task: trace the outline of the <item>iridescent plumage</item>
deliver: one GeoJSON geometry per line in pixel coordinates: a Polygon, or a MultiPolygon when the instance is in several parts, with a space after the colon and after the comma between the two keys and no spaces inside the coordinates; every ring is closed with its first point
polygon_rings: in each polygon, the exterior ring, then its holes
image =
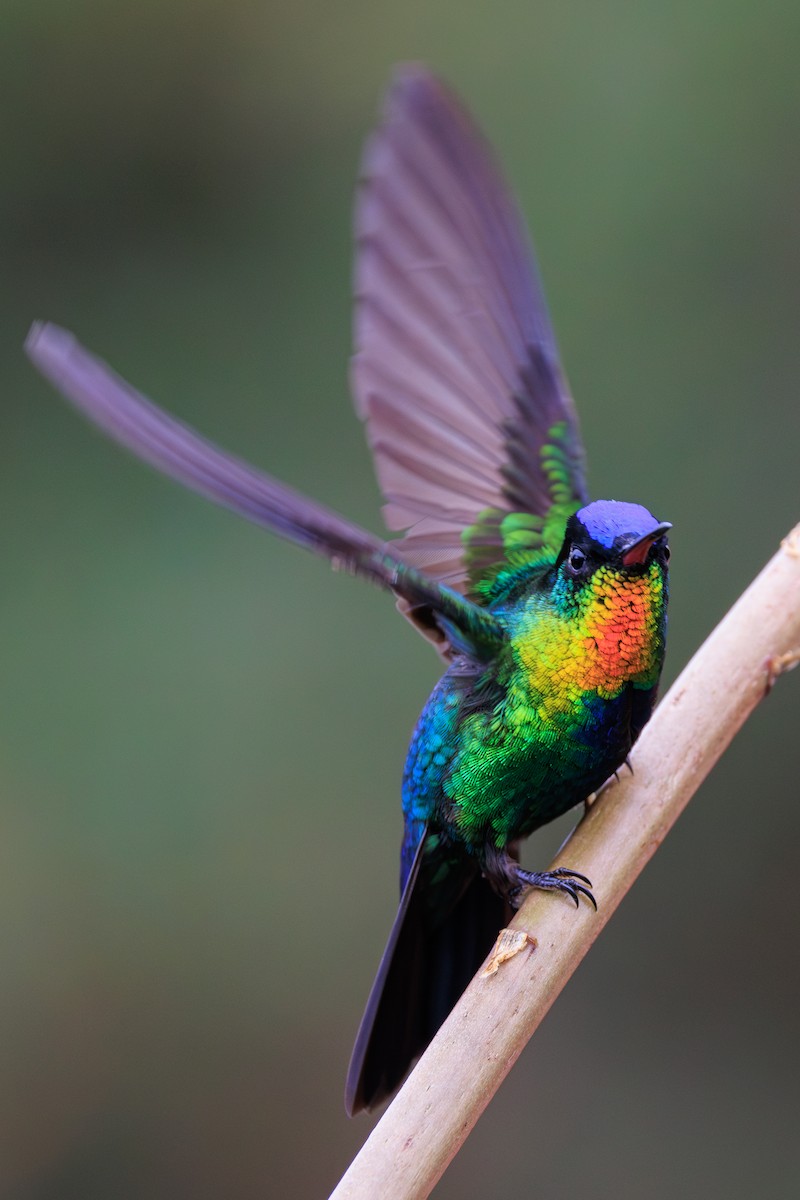
{"type": "Polygon", "coordinates": [[[353,386],[384,494],[386,524],[404,536],[386,543],[221,450],[156,408],[61,329],[35,325],[27,345],[33,362],[86,415],[129,449],[191,488],[393,592],[402,611],[436,647],[449,666],[423,710],[410,746],[404,777],[400,907],[356,1040],[345,1096],[349,1112],[370,1107],[391,1094],[451,1008],[527,886],[593,899],[588,880],[574,871],[526,873],[515,859],[518,840],[581,801],[622,764],[651,711],[663,659],[667,600],[667,527],[638,504],[587,500],[579,429],[523,226],[486,145],[455,98],[424,69],[404,68],[388,95],[384,120],[367,147],[357,209],[356,312],[353,386]]]}

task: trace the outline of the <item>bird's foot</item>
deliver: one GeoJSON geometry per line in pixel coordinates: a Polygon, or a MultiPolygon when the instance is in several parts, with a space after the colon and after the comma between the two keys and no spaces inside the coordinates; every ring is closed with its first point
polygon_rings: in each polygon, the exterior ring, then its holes
{"type": "Polygon", "coordinates": [[[528,872],[517,866],[515,884],[509,892],[509,900],[515,908],[520,906],[527,890],[533,888],[542,890],[563,892],[570,896],[578,908],[580,895],[585,895],[597,912],[597,904],[591,890],[592,884],[586,876],[567,868],[559,868],[546,872],[528,872]]]}
{"type": "MultiPolygon", "coordinates": [[[[586,812],[592,808],[605,792],[615,784],[620,783],[620,767],[594,792],[589,795],[584,802],[586,812]]],[[[632,776],[634,775],[634,769],[629,758],[626,758],[622,766],[626,767],[632,776]]]]}

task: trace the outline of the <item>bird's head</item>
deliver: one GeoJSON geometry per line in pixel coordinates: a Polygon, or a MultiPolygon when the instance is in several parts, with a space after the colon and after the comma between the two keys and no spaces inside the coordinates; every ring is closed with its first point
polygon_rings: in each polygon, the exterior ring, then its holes
{"type": "Polygon", "coordinates": [[[568,521],[563,545],[557,560],[551,595],[555,606],[577,639],[577,657],[583,664],[583,687],[613,695],[622,683],[630,682],[643,687],[655,686],[663,661],[668,585],[667,579],[669,551],[666,538],[670,523],[660,522],[641,505],[611,501],[597,501],[577,511],[568,521]]]}
{"type": "Polygon", "coordinates": [[[640,576],[654,565],[661,576],[666,576],[669,557],[669,549],[666,535],[671,526],[669,522],[659,522],[644,506],[624,502],[600,500],[583,507],[569,518],[562,547],[556,563],[556,568],[563,580],[579,588],[590,580],[600,568],[606,568],[622,578],[640,576]]]}

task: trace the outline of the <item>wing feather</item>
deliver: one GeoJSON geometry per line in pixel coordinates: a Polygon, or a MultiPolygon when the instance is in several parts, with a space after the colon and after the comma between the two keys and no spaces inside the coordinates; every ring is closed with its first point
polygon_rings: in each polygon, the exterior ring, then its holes
{"type": "Polygon", "coordinates": [[[387,543],[221,449],[157,407],[77,342],[71,334],[53,325],[34,325],[25,346],[33,363],[79,411],[125,448],[191,489],[290,540],[328,557],[334,566],[362,576],[395,593],[417,617],[413,623],[447,655],[449,647],[481,656],[501,644],[505,635],[491,614],[409,565],[387,543]]]}
{"type": "Polygon", "coordinates": [[[383,515],[390,529],[407,533],[395,544],[404,556],[463,591],[479,582],[469,564],[480,563],[480,573],[500,566],[507,556],[501,527],[506,516],[519,513],[546,518],[557,505],[567,511],[586,499],[580,434],[534,262],[521,219],[484,140],[454,96],[424,68],[401,68],[386,99],[384,120],[366,147],[356,212],[355,345],[352,379],[357,410],[365,421],[380,485],[387,502],[383,515]]]}

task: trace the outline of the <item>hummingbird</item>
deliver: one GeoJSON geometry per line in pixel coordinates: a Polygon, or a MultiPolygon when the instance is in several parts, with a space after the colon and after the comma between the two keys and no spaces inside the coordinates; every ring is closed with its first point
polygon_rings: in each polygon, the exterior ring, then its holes
{"type": "Polygon", "coordinates": [[[352,386],[357,411],[365,425],[393,539],[379,538],[226,452],[155,406],[62,328],[36,322],[25,345],[32,362],[80,412],[130,451],[183,484],[393,594],[400,611],[435,648],[446,666],[414,729],[403,776],[400,904],[355,1042],[344,1095],[348,1114],[371,1109],[393,1094],[450,1011],[526,892],[533,887],[594,905],[591,881],[577,870],[525,871],[517,860],[520,840],[584,800],[623,764],[653,708],[665,651],[670,526],[637,503],[588,499],[580,432],[525,228],[490,148],[455,95],[424,67],[399,68],[385,98],[383,118],[365,148],[355,214],[355,308],[352,386]]]}

